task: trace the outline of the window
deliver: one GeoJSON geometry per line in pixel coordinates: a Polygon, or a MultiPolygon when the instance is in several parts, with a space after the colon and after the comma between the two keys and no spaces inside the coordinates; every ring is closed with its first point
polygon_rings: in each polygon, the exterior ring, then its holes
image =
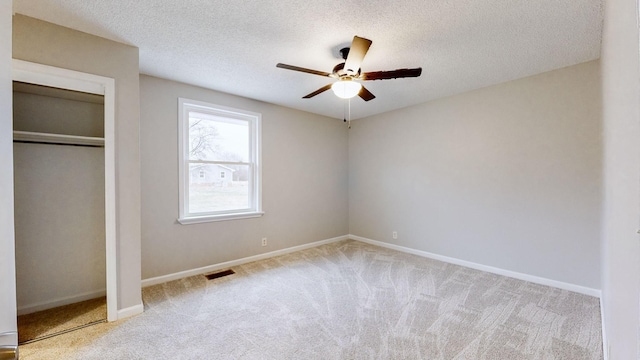
{"type": "Polygon", "coordinates": [[[179,103],[179,185],[180,189],[179,204],[179,222],[183,224],[262,216],[261,201],[260,136],[261,114],[180,98],[179,103]],[[219,173],[221,181],[203,177],[206,172],[212,174],[219,173]],[[234,174],[226,179],[226,173],[234,174]]]}

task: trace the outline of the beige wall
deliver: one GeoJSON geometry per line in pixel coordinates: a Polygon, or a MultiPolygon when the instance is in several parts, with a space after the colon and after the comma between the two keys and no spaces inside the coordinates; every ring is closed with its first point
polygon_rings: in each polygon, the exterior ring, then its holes
{"type": "Polygon", "coordinates": [[[114,78],[116,86],[116,111],[115,115],[116,139],[116,208],[119,297],[118,302],[118,310],[140,305],[141,301],[140,282],[141,278],[140,259],[140,174],[139,151],[139,91],[138,48],[125,45],[49,23],[16,14],[13,18],[13,58],[79,71],[114,78]]]}
{"type": "Polygon", "coordinates": [[[104,102],[102,96],[94,95],[93,97],[85,96],[85,98],[71,99],[69,95],[74,93],[62,91],[58,89],[41,87],[35,88],[36,85],[25,86],[25,84],[15,83],[15,85],[13,95],[13,106],[14,130],[96,137],[104,137],[104,102]],[[50,89],[48,94],[37,94],[28,92],[36,92],[41,89],[50,89]]]}
{"type": "Polygon", "coordinates": [[[640,242],[636,231],[640,226],[640,137],[639,44],[637,19],[638,13],[636,0],[605,0],[605,15],[602,46],[602,76],[604,143],[604,175],[603,258],[603,276],[602,280],[605,327],[611,350],[610,359],[638,359],[640,315],[639,310],[640,264],[640,242]]]}
{"type": "Polygon", "coordinates": [[[24,314],[105,295],[106,286],[105,251],[104,148],[24,143],[14,143],[14,176],[16,275],[18,314],[24,314]]]}
{"type": "Polygon", "coordinates": [[[14,242],[13,172],[12,129],[12,91],[11,58],[12,30],[11,26],[12,0],[0,0],[0,334],[12,333],[8,335],[0,335],[0,346],[7,345],[17,346],[16,302],[14,242]]]}
{"type": "Polygon", "coordinates": [[[140,79],[141,93],[142,225],[142,266],[144,279],[160,276],[344,235],[348,233],[347,176],[347,129],[342,121],[205,89],[143,75],[140,79]],[[177,224],[178,210],[178,97],[187,98],[250,111],[262,113],[263,208],[265,216],[258,218],[185,225],[177,224]],[[268,237],[268,246],[262,247],[260,243],[262,237],[268,237]]]}
{"type": "Polygon", "coordinates": [[[601,142],[599,65],[597,61],[582,64],[355,121],[349,135],[349,214],[351,234],[476,263],[595,289],[600,289],[601,142]],[[398,231],[398,240],[392,239],[392,231],[398,231]]]}

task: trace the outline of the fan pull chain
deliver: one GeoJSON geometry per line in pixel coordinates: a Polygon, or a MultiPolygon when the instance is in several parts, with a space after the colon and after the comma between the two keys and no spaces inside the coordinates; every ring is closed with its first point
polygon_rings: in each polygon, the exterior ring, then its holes
{"type": "Polygon", "coordinates": [[[344,114],[343,118],[343,122],[347,123],[349,130],[351,127],[351,109],[350,104],[351,98],[347,99],[347,103],[344,104],[343,108],[344,114]],[[347,109],[348,107],[348,111],[347,109]]]}
{"type": "Polygon", "coordinates": [[[346,115],[347,109],[347,104],[345,103],[343,103],[343,122],[345,122],[346,124],[347,120],[346,117],[348,116],[346,115]]]}
{"type": "Polygon", "coordinates": [[[349,97],[348,102],[348,129],[352,128],[351,127],[351,108],[350,104],[351,100],[349,97]]]}

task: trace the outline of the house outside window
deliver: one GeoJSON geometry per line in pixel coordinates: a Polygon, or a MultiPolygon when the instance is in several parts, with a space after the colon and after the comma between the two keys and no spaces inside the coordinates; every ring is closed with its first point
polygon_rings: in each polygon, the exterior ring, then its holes
{"type": "Polygon", "coordinates": [[[179,189],[179,222],[184,224],[261,216],[261,191],[260,138],[261,114],[187,99],[179,98],[179,189]]]}

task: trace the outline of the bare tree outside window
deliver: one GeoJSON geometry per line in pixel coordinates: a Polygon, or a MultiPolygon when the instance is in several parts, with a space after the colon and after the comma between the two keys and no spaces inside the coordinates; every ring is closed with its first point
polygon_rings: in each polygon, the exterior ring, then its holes
{"type": "Polygon", "coordinates": [[[208,125],[206,120],[190,117],[189,122],[189,158],[194,159],[202,159],[206,158],[206,155],[219,151],[219,145],[215,144],[215,140],[219,135],[219,133],[215,126],[208,125]]]}

